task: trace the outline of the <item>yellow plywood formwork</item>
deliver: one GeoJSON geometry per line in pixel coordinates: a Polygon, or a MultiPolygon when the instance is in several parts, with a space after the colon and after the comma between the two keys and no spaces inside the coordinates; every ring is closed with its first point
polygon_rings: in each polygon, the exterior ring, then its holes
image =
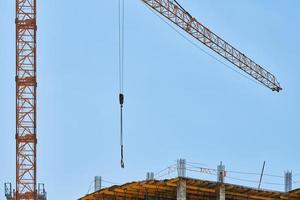
{"type": "MultiPolygon", "coordinates": [[[[180,181],[186,181],[186,200],[213,200],[217,199],[217,193],[220,186],[218,182],[207,181],[187,178],[172,178],[174,179],[158,180],[154,180],[134,182],[102,189],[98,191],[80,198],[79,200],[143,200],[173,200],[177,199],[177,187],[180,181]]],[[[274,200],[278,199],[283,200],[300,200],[300,189],[294,190],[288,193],[268,190],[260,190],[253,188],[230,184],[224,184],[221,186],[225,187],[226,200],[274,200]]]]}

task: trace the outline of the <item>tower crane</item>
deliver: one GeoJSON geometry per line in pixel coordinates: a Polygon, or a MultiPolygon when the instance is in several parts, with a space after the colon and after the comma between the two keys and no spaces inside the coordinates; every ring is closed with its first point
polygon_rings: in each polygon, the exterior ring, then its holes
{"type": "Polygon", "coordinates": [[[141,0],[153,10],[183,30],[197,40],[218,54],[263,85],[272,90],[278,92],[282,89],[280,85],[275,76],[238,50],[231,45],[220,37],[214,33],[208,28],[202,24],[190,14],[175,0],[141,0]]]}

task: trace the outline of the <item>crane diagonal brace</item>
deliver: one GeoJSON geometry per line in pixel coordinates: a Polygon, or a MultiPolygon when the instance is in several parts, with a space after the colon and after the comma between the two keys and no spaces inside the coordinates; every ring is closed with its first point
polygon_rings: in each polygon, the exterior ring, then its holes
{"type": "Polygon", "coordinates": [[[279,92],[283,88],[281,88],[279,83],[276,79],[275,76],[263,68],[224,40],[211,31],[195,19],[174,0],[141,0],[146,4],[172,22],[199,41],[217,53],[221,56],[252,77],[273,91],[279,92]]]}

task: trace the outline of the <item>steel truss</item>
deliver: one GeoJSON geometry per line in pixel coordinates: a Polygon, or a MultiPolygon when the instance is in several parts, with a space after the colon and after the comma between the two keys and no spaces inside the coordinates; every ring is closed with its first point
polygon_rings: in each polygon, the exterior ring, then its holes
{"type": "Polygon", "coordinates": [[[233,64],[259,82],[272,90],[278,92],[282,89],[279,83],[276,79],[275,76],[263,68],[224,40],[211,31],[206,27],[199,22],[194,18],[174,0],[141,0],[157,12],[172,22],[199,41],[233,64]]]}
{"type": "Polygon", "coordinates": [[[37,85],[36,78],[36,33],[37,29],[36,22],[36,0],[16,0],[16,66],[16,144],[16,183],[15,200],[37,200],[36,165],[36,146],[37,142],[36,131],[36,89],[37,85]]]}

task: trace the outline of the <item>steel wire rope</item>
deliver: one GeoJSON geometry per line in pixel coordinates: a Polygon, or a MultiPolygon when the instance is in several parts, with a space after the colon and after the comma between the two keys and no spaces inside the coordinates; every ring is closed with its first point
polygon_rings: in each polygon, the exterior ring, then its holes
{"type": "MultiPolygon", "coordinates": [[[[237,174],[253,175],[261,176],[259,175],[261,175],[260,173],[250,172],[236,171],[226,170],[226,172],[237,174]]],[[[265,174],[263,175],[269,177],[284,178],[284,176],[277,175],[271,174],[265,174]]]]}
{"type": "Polygon", "coordinates": [[[170,175],[176,171],[176,169],[172,169],[168,171],[168,172],[157,177],[155,178],[159,179],[168,175],[170,175]]]}
{"type": "Polygon", "coordinates": [[[102,178],[102,182],[108,183],[112,185],[121,185],[121,183],[119,183],[108,180],[102,178]]]}
{"type": "MultiPolygon", "coordinates": [[[[261,175],[260,173],[252,172],[237,171],[229,170],[224,170],[229,173],[240,174],[251,175],[255,175],[259,176],[261,175]]],[[[198,169],[204,169],[217,171],[217,170],[212,168],[200,167],[190,164],[187,163],[187,165],[189,165],[191,167],[198,169]]],[[[264,176],[271,177],[280,178],[284,178],[284,176],[277,175],[271,174],[266,173],[265,175],[264,173],[264,176]]]]}
{"type": "Polygon", "coordinates": [[[217,175],[217,173],[213,172],[207,172],[209,173],[199,171],[197,170],[191,169],[187,169],[185,170],[193,172],[204,173],[210,175],[217,175]]]}
{"type": "Polygon", "coordinates": [[[86,194],[89,194],[91,189],[94,182],[95,181],[91,181],[89,185],[88,190],[86,194]]]}
{"type": "MultiPolygon", "coordinates": [[[[226,178],[234,180],[242,181],[246,182],[257,183],[258,185],[259,181],[252,180],[239,178],[231,177],[226,176],[226,178]]],[[[270,182],[262,181],[261,183],[269,185],[280,185],[281,186],[285,184],[270,182]]]]}
{"type": "Polygon", "coordinates": [[[154,176],[156,176],[167,170],[170,170],[174,168],[176,164],[172,164],[174,165],[171,165],[165,168],[154,174],[154,176]]]}
{"type": "Polygon", "coordinates": [[[124,33],[125,27],[124,29],[125,19],[125,7],[124,0],[119,0],[118,8],[119,10],[119,93],[120,113],[120,142],[121,154],[121,158],[120,165],[121,163],[121,168],[125,168],[124,161],[124,153],[123,134],[123,114],[124,94],[124,43],[124,33]]]}
{"type": "MultiPolygon", "coordinates": [[[[238,178],[230,176],[226,176],[226,178],[234,180],[242,181],[247,182],[255,183],[259,183],[259,181],[250,180],[248,179],[238,178]]],[[[185,170],[189,171],[201,173],[204,173],[210,175],[217,175],[217,173],[210,172],[208,173],[192,169],[188,168],[185,170]]],[[[270,182],[266,181],[262,181],[263,184],[272,185],[285,185],[281,183],[270,182]]],[[[209,170],[213,170],[214,172],[214,169],[209,169],[207,168],[209,170]]],[[[202,168],[205,169],[206,169],[206,168],[202,168]]]]}

